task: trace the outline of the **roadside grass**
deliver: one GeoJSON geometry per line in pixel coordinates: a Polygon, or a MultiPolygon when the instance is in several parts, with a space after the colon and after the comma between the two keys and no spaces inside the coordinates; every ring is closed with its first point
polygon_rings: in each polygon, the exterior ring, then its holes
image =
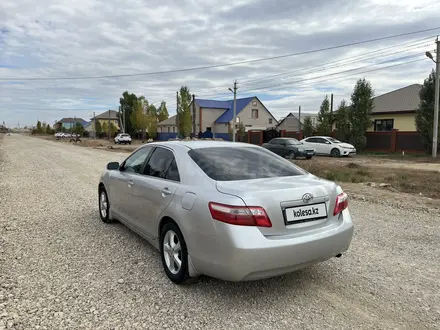
{"type": "Polygon", "coordinates": [[[440,172],[434,171],[428,171],[418,170],[375,167],[370,167],[357,164],[352,162],[348,163],[328,162],[328,163],[308,161],[295,161],[296,164],[314,175],[333,181],[341,182],[362,183],[374,182],[378,187],[380,183],[390,184],[388,188],[396,191],[421,195],[433,198],[440,199],[440,184],[436,183],[440,181],[440,172]]]}
{"type": "Polygon", "coordinates": [[[405,153],[404,155],[400,152],[393,153],[375,152],[362,152],[357,155],[361,157],[366,157],[379,159],[400,160],[412,162],[419,162],[440,163],[440,158],[434,159],[429,155],[424,153],[405,153]]]}

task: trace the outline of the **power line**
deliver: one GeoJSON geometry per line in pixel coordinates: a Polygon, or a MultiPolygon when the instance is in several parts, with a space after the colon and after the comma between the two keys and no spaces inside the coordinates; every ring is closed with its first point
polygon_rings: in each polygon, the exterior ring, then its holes
{"type": "Polygon", "coordinates": [[[128,77],[152,75],[158,75],[172,73],[185,72],[232,66],[259,62],[290,57],[309,54],[319,52],[342,48],[368,43],[395,38],[421,33],[432,31],[440,29],[440,27],[433,28],[398,34],[366,40],[344,44],[328,47],[306,51],[270,57],[234,62],[223,64],[211,65],[188,68],[171,70],[129,74],[111,75],[95,76],[73,77],[52,77],[40,78],[36,77],[24,78],[0,78],[0,81],[10,80],[17,81],[35,81],[58,80],[79,80],[100,79],[115,78],[128,77]]]}
{"type": "MultiPolygon", "coordinates": [[[[418,57],[423,56],[420,54],[413,54],[415,55],[411,55],[395,59],[389,60],[382,62],[355,68],[338,72],[332,73],[325,75],[316,77],[306,78],[294,81],[282,82],[277,84],[266,86],[251,89],[251,91],[259,90],[263,89],[267,89],[284,85],[289,84],[305,81],[313,79],[331,76],[337,75],[343,73],[360,70],[363,69],[370,67],[387,63],[392,62],[403,59],[406,59],[414,57],[418,57]]],[[[402,65],[402,63],[397,64],[389,66],[387,67],[393,67],[395,66],[402,65]]],[[[371,72],[376,70],[371,70],[373,71],[368,71],[366,72],[371,72]]],[[[407,63],[412,63],[410,62],[404,62],[407,63]]]]}
{"type": "MultiPolygon", "coordinates": [[[[335,61],[328,62],[321,65],[322,69],[320,70],[325,70],[340,67],[349,64],[360,63],[358,62],[386,57],[406,52],[430,45],[422,44],[421,43],[432,37],[427,37],[419,39],[408,41],[403,43],[397,44],[365,53],[360,56],[358,56],[354,59],[350,58],[346,58],[335,61]],[[380,54],[382,51],[407,44],[411,43],[415,43],[402,50],[391,53],[384,54],[380,54]],[[376,53],[380,53],[373,56],[365,56],[376,53]],[[324,67],[328,65],[332,65],[328,67],[324,67]]],[[[241,86],[246,86],[254,82],[266,80],[271,80],[278,77],[284,76],[288,76],[294,73],[298,73],[307,69],[311,69],[316,68],[316,65],[307,67],[301,68],[273,75],[265,76],[258,78],[247,80],[244,78],[238,79],[241,86]]],[[[207,92],[211,93],[215,93],[214,96],[221,94],[230,95],[227,92],[223,93],[224,87],[218,86],[207,88],[206,89],[198,90],[199,93],[203,93],[207,92]]],[[[175,98],[164,99],[166,102],[175,100],[175,98]]],[[[156,101],[151,104],[157,104],[163,101],[156,101]]]]}

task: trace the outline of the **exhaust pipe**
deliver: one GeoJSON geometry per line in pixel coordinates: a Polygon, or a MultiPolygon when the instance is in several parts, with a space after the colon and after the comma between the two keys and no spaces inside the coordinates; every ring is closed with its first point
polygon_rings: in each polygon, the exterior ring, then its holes
{"type": "Polygon", "coordinates": [[[334,257],[339,258],[343,255],[340,253],[338,254],[334,257]]]}

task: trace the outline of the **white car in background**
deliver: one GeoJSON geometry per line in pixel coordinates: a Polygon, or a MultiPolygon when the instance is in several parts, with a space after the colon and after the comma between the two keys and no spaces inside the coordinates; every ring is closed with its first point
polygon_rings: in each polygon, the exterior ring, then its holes
{"type": "Polygon", "coordinates": [[[125,133],[119,133],[114,139],[115,144],[131,144],[132,140],[130,135],[125,133]]]}
{"type": "Polygon", "coordinates": [[[356,149],[353,145],[346,143],[340,141],[332,137],[322,136],[313,136],[300,140],[304,145],[308,147],[316,149],[316,155],[329,155],[333,157],[347,156],[356,155],[356,149]]]}

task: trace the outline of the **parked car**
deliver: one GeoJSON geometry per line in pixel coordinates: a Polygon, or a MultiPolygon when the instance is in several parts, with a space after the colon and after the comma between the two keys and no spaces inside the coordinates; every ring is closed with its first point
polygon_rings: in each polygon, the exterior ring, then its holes
{"type": "Polygon", "coordinates": [[[125,133],[119,133],[114,139],[115,144],[131,144],[132,140],[130,135],[125,133]]]}
{"type": "Polygon", "coordinates": [[[56,132],[58,133],[55,133],[55,138],[58,139],[64,138],[64,133],[60,132],[56,132]]]}
{"type": "Polygon", "coordinates": [[[332,137],[322,136],[313,136],[301,140],[302,143],[309,148],[314,148],[317,155],[329,155],[333,157],[348,156],[356,154],[356,149],[353,145],[346,143],[340,141],[332,137]]]}
{"type": "Polygon", "coordinates": [[[266,143],[261,146],[281,156],[285,157],[289,157],[290,159],[294,159],[298,157],[302,157],[310,160],[315,153],[315,151],[313,148],[305,147],[301,142],[294,138],[275,138],[266,143]]]}
{"type": "Polygon", "coordinates": [[[349,248],[353,233],[353,224],[348,208],[347,194],[336,183],[318,178],[285,159],[262,147],[243,143],[232,143],[221,141],[190,141],[150,142],[138,148],[121,163],[111,162],[103,173],[98,186],[98,201],[100,218],[105,224],[117,219],[150,242],[160,253],[164,272],[172,282],[180,284],[201,274],[229,281],[257,280],[281,275],[334,257],[338,257],[349,248]]]}

